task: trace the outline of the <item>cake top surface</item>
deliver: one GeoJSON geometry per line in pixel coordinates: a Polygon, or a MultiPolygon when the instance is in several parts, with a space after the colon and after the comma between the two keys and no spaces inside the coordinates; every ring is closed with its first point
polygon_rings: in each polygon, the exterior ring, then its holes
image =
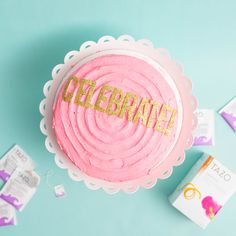
{"type": "Polygon", "coordinates": [[[119,182],[137,179],[147,175],[167,158],[176,143],[181,127],[182,114],[180,97],[174,83],[158,64],[129,55],[119,55],[111,54],[92,59],[74,69],[73,74],[65,77],[59,89],[54,103],[53,126],[57,141],[66,156],[82,171],[88,175],[96,178],[113,182],[119,182]]]}

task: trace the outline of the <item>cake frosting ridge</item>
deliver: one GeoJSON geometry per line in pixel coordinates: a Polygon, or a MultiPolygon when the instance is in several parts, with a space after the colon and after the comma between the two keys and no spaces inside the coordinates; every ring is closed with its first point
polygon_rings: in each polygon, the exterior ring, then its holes
{"type": "Polygon", "coordinates": [[[146,61],[136,57],[128,55],[119,55],[111,54],[109,55],[101,56],[91,60],[82,65],[74,71],[72,76],[64,80],[58,92],[54,103],[53,120],[53,128],[55,132],[57,141],[66,156],[82,171],[88,175],[96,178],[113,182],[119,182],[133,180],[145,176],[165,159],[171,151],[178,137],[178,131],[180,123],[178,104],[178,100],[175,93],[161,72],[152,65],[146,61]]]}

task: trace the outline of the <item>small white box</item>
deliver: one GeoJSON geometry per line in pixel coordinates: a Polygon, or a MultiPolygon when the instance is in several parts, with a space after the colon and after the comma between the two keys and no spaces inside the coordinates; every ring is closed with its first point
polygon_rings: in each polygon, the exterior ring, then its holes
{"type": "Polygon", "coordinates": [[[63,185],[62,184],[54,186],[55,197],[56,196],[58,198],[65,196],[66,192],[65,194],[65,189],[63,185]]]}
{"type": "Polygon", "coordinates": [[[192,168],[186,176],[177,187],[175,191],[170,195],[169,199],[172,205],[184,214],[190,219],[198,225],[204,229],[211,221],[217,213],[232,195],[236,189],[236,175],[229,170],[213,157],[205,153],[197,162],[192,168]]]}

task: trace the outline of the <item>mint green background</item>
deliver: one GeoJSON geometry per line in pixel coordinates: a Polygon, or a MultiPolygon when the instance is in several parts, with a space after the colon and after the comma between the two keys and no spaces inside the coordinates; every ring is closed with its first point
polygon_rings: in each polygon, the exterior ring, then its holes
{"type": "Polygon", "coordinates": [[[114,1],[99,0],[95,1],[83,0],[52,1],[48,0],[0,0],[0,7],[0,150],[1,155],[14,143],[21,145],[32,157],[37,164],[37,171],[41,176],[41,183],[36,194],[23,212],[17,213],[18,226],[0,228],[1,236],[77,235],[128,236],[171,235],[235,235],[235,222],[236,200],[235,196],[231,199],[205,231],[192,223],[169,204],[167,197],[197,159],[201,150],[206,150],[215,156],[227,166],[236,172],[236,165],[235,146],[236,136],[216,112],[216,146],[207,148],[193,148],[187,152],[187,158],[183,165],[175,169],[171,178],[160,182],[150,190],[142,189],[132,195],[121,193],[112,196],[105,194],[102,190],[96,191],[89,190],[81,183],[70,180],[65,171],[60,169],[54,164],[53,155],[48,152],[44,145],[44,136],[40,133],[39,124],[41,117],[38,110],[38,106],[43,96],[42,89],[45,82],[51,78],[51,71],[54,65],[63,62],[64,55],[71,50],[78,49],[81,43],[87,40],[96,40],[100,37],[108,34],[116,37],[126,33],[133,35],[136,39],[145,38],[152,40],[156,47],[163,47],[168,49],[173,57],[184,65],[185,74],[191,78],[194,86],[194,93],[198,99],[200,108],[211,108],[216,111],[236,94],[236,1],[191,0],[169,1],[130,1],[126,0],[114,1]],[[67,195],[64,199],[55,199],[52,188],[46,184],[45,174],[50,168],[55,173],[49,179],[51,186],[63,183],[66,189],[67,195]]]}

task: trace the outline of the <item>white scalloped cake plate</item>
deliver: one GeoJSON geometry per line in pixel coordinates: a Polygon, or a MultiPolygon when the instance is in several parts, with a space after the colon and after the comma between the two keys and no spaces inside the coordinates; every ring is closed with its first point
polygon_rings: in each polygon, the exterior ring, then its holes
{"type": "Polygon", "coordinates": [[[174,166],[178,166],[184,161],[185,155],[184,150],[190,148],[193,141],[192,132],[196,125],[196,118],[194,114],[197,104],[195,97],[192,94],[192,86],[190,80],[183,74],[181,66],[176,62],[171,59],[168,53],[165,49],[154,48],[151,42],[145,39],[136,41],[129,35],[123,35],[116,39],[110,36],[105,36],[99,39],[98,44],[92,41],[88,41],[82,44],[79,51],[72,51],[67,54],[64,59],[64,64],[60,64],[54,67],[52,74],[53,80],[49,80],[45,85],[43,90],[45,97],[40,104],[40,111],[43,116],[40,125],[41,132],[46,136],[45,144],[48,151],[54,154],[56,163],[60,168],[67,169],[69,177],[76,181],[83,181],[88,188],[93,190],[103,188],[107,193],[112,194],[122,190],[128,193],[136,192],[139,187],[150,188],[154,186],[158,179],[163,179],[170,176],[174,166]],[[163,158],[164,161],[160,164],[148,175],[138,179],[121,182],[111,182],[89,176],[84,173],[68,159],[58,145],[52,125],[53,115],[53,107],[54,101],[57,96],[58,92],[65,80],[69,78],[80,66],[93,59],[99,57],[109,54],[128,55],[136,57],[144,60],[163,73],[174,93],[178,102],[178,112],[180,125],[178,126],[176,138],[167,157],[163,158]]]}

